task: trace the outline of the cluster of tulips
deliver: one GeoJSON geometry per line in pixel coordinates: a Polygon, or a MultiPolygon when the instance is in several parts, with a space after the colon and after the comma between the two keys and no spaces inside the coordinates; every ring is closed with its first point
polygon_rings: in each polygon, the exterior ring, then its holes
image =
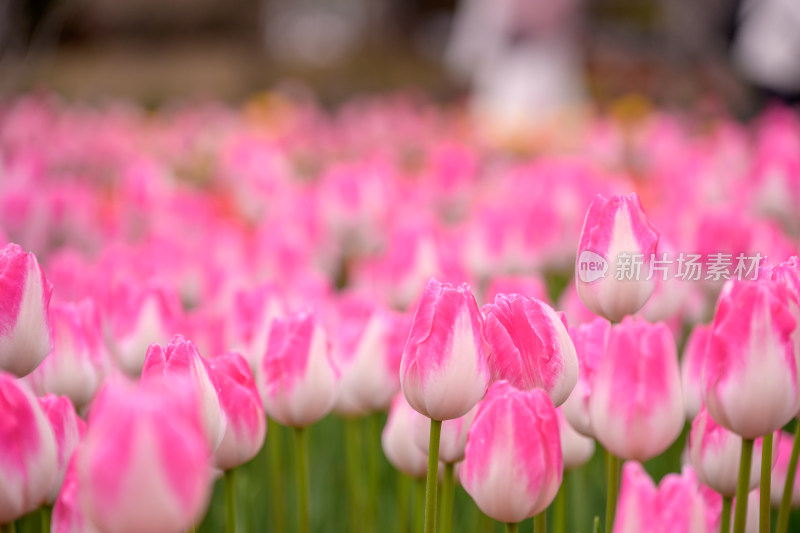
{"type": "MultiPolygon", "coordinates": [[[[398,491],[396,529],[452,532],[457,483],[483,513],[512,531],[531,518],[536,532],[565,532],[571,503],[564,481],[604,449],[606,510],[576,530],[612,533],[788,532],[791,508],[800,504],[800,425],[792,421],[800,412],[800,122],[790,111],[772,110],[749,127],[719,118],[700,125],[684,117],[655,114],[633,121],[612,116],[592,118],[570,141],[511,149],[485,144],[456,111],[404,98],[353,101],[332,114],[303,99],[268,94],[239,109],[199,105],[150,113],[125,103],[86,107],[39,95],[15,99],[0,107],[0,522],[8,532],[37,512],[43,530],[58,533],[176,533],[200,527],[222,477],[226,531],[244,530],[240,471],[271,445],[267,429],[292,428],[297,531],[329,530],[314,520],[313,487],[339,488],[310,465],[309,429],[332,413],[347,422],[348,531],[378,531],[375,479],[362,486],[369,460],[357,447],[362,420],[386,422],[368,436],[404,481],[425,479],[424,497],[409,514],[407,493],[398,491]],[[682,471],[669,473],[656,485],[645,464],[677,445],[685,448],[682,471]]],[[[276,499],[285,479],[254,479],[249,483],[277,484],[276,499]]],[[[460,529],[494,528],[483,520],[460,529]]]]}

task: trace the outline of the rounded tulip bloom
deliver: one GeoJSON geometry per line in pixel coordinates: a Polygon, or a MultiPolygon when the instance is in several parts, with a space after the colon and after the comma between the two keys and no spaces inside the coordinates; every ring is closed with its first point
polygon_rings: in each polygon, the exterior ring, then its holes
{"type": "Polygon", "coordinates": [[[761,281],[731,282],[724,287],[719,299],[710,335],[704,368],[704,400],[709,413],[718,424],[745,438],[752,439],[775,431],[792,419],[800,408],[800,394],[798,390],[800,363],[792,338],[798,326],[792,311],[798,307],[796,297],[779,281],[761,281]]]}
{"type": "Polygon", "coordinates": [[[48,393],[67,396],[79,410],[87,406],[110,371],[110,357],[106,349],[102,335],[99,316],[92,300],[85,300],[77,304],[69,303],[54,303],[51,307],[51,318],[53,330],[53,350],[36,370],[27,377],[34,391],[41,396],[48,393]]]}
{"type": "Polygon", "coordinates": [[[557,408],[561,447],[564,466],[564,470],[571,470],[579,467],[586,463],[593,457],[595,450],[595,440],[585,436],[576,431],[569,423],[564,414],[562,408],[557,408]]]}
{"type": "Polygon", "coordinates": [[[259,362],[266,351],[271,326],[274,319],[284,314],[284,303],[276,287],[267,284],[250,291],[239,291],[234,295],[231,319],[226,323],[226,334],[229,344],[234,351],[243,355],[255,373],[259,362]]]}
{"type": "MultiPolygon", "coordinates": [[[[772,470],[771,481],[771,501],[774,506],[780,505],[784,490],[787,474],[794,438],[792,434],[782,431],[775,434],[775,448],[776,452],[774,455],[775,464],[772,470]]],[[[800,506],[800,476],[796,475],[794,481],[794,488],[792,493],[791,506],[793,508],[800,506]]]]}
{"type": "Polygon", "coordinates": [[[694,419],[703,407],[702,391],[703,387],[703,369],[711,326],[697,325],[692,331],[686,343],[681,363],[681,378],[685,412],[689,419],[694,419]]]}
{"type": "Polygon", "coordinates": [[[138,389],[122,382],[108,382],[93,403],[86,438],[75,454],[82,504],[90,522],[106,533],[168,533],[187,530],[204,512],[210,493],[211,469],[210,452],[198,412],[199,408],[193,384],[186,377],[177,377],[168,383],[145,383],[138,389]]]}
{"type": "Polygon", "coordinates": [[[234,468],[250,460],[256,455],[263,445],[267,428],[265,415],[253,375],[245,359],[237,353],[230,353],[209,359],[209,365],[219,385],[219,399],[227,420],[227,425],[223,439],[215,453],[215,463],[221,470],[228,470],[234,468]]]}
{"type": "Polygon", "coordinates": [[[283,318],[276,318],[273,322],[269,338],[267,351],[260,362],[256,378],[263,405],[267,414],[285,426],[304,427],[322,418],[330,412],[333,407],[338,391],[339,373],[330,355],[330,348],[325,332],[313,315],[307,312],[302,312],[283,318]]]}
{"type": "MultiPolygon", "coordinates": [[[[442,422],[440,437],[439,458],[441,462],[454,464],[461,461],[464,457],[468,431],[478,411],[478,404],[465,415],[459,418],[446,420],[442,422]]],[[[418,414],[412,418],[412,426],[411,430],[415,443],[423,453],[427,456],[429,452],[429,440],[431,419],[418,414]]]]}
{"type": "Polygon", "coordinates": [[[414,409],[428,417],[437,420],[453,419],[465,415],[485,394],[490,378],[490,373],[484,350],[484,344],[482,336],[483,320],[474,296],[466,284],[457,287],[431,279],[426,286],[415,314],[406,346],[402,356],[400,372],[401,387],[408,402],[414,409]]]}
{"type": "Polygon", "coordinates": [[[424,478],[427,472],[428,463],[427,456],[415,443],[412,434],[412,424],[415,417],[423,418],[423,416],[415,411],[408,403],[402,393],[398,393],[393,400],[391,405],[386,423],[382,432],[381,441],[384,453],[389,462],[398,470],[414,478],[424,478]]]}
{"type": "Polygon", "coordinates": [[[651,324],[640,318],[626,317],[621,324],[611,327],[606,352],[596,375],[589,406],[595,437],[605,448],[618,457],[643,461],[661,454],[680,434],[684,421],[684,416],[677,355],[674,339],[668,327],[663,323],[651,324]]]}
{"type": "Polygon", "coordinates": [[[77,414],[73,405],[67,397],[49,394],[39,399],[39,403],[50,421],[57,447],[57,475],[45,503],[52,505],[55,501],[60,491],[67,467],[74,451],[84,436],[86,429],[86,424],[77,414]]]}
{"type": "Polygon", "coordinates": [[[0,369],[21,377],[30,373],[42,362],[52,348],[51,329],[49,321],[49,305],[53,287],[47,280],[33,253],[27,253],[18,245],[9,243],[0,250],[0,301],[4,302],[0,310],[0,369]]]}
{"type": "Polygon", "coordinates": [[[541,389],[526,391],[517,389],[504,380],[492,384],[480,406],[469,432],[465,455],[459,474],[462,485],[483,512],[498,521],[516,523],[542,512],[553,500],[561,483],[563,470],[561,447],[556,409],[546,392],[541,389]]]}
{"type": "Polygon", "coordinates": [[[557,407],[565,401],[575,386],[578,378],[578,364],[576,352],[563,318],[548,305],[538,300],[518,295],[498,294],[493,304],[484,305],[485,324],[484,333],[490,351],[488,357],[493,380],[507,380],[515,387],[526,390],[536,387],[544,389],[557,407]]]}
{"type": "Polygon", "coordinates": [[[57,477],[57,451],[54,433],[48,418],[31,392],[10,374],[0,372],[0,456],[0,524],[9,523],[40,506],[46,499],[57,477]]]}
{"type": "Polygon", "coordinates": [[[222,442],[226,428],[226,417],[220,402],[216,377],[210,369],[208,361],[200,355],[195,345],[180,335],[175,335],[164,349],[158,344],[151,345],[147,352],[142,375],[142,381],[164,381],[168,386],[175,379],[188,378],[193,385],[199,404],[200,412],[210,448],[214,449],[222,442]]]}
{"type": "Polygon", "coordinates": [[[589,412],[589,404],[596,374],[604,355],[611,326],[609,322],[602,318],[597,318],[592,321],[569,329],[569,334],[573,341],[577,355],[579,370],[576,386],[562,407],[564,414],[572,427],[578,432],[587,437],[593,437],[594,433],[589,412]]]}
{"type": "Polygon", "coordinates": [[[59,493],[52,512],[51,533],[98,533],[97,529],[89,520],[84,511],[81,499],[79,478],[76,469],[77,451],[68,465],[61,489],[59,493]]]}
{"type": "Polygon", "coordinates": [[[615,322],[620,321],[624,316],[636,313],[647,301],[656,288],[657,276],[648,279],[652,254],[656,252],[659,235],[647,219],[637,195],[633,193],[628,196],[613,195],[609,200],[598,194],[589,208],[585,218],[578,249],[575,271],[576,286],[583,302],[593,313],[615,322]]]}
{"type": "MultiPolygon", "coordinates": [[[[689,439],[689,459],[699,479],[717,492],[725,496],[735,497],[739,476],[739,464],[741,455],[742,441],[741,437],[718,425],[703,408],[692,423],[689,439]]],[[[750,490],[758,486],[760,479],[762,440],[758,439],[754,448],[750,478],[750,490]]]]}

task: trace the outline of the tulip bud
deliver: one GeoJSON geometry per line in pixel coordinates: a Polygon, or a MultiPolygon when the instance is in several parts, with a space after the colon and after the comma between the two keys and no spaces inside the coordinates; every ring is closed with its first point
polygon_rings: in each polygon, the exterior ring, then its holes
{"type": "MultiPolygon", "coordinates": [[[[771,481],[771,501],[774,506],[779,506],[784,492],[785,485],[790,458],[794,440],[794,435],[781,431],[775,434],[775,441],[774,466],[772,470],[771,481]]],[[[791,508],[797,508],[800,504],[800,476],[795,475],[793,493],[792,491],[791,508]]]]}
{"type": "Polygon", "coordinates": [[[681,378],[685,412],[689,419],[695,418],[703,406],[702,392],[703,386],[703,369],[711,327],[703,325],[695,326],[686,343],[681,364],[681,378]]]}
{"type": "Polygon", "coordinates": [[[484,350],[482,335],[483,320],[474,297],[466,283],[458,287],[431,279],[425,289],[413,320],[408,340],[402,357],[400,373],[401,387],[408,402],[414,409],[428,417],[437,420],[446,420],[463,416],[483,397],[489,382],[490,374],[484,350]]]}
{"type": "Polygon", "coordinates": [[[52,343],[48,309],[52,292],[52,286],[47,280],[34,254],[24,252],[20,246],[11,243],[0,249],[0,301],[4,302],[0,310],[0,369],[21,377],[27,375],[38,366],[52,349],[52,343]]]}
{"type": "Polygon", "coordinates": [[[663,452],[678,438],[683,427],[684,419],[677,354],[673,336],[664,323],[650,324],[640,318],[629,317],[611,328],[606,352],[596,375],[589,407],[591,420],[596,438],[613,454],[626,459],[647,460],[663,452]]]}
{"type": "Polygon", "coordinates": [[[535,387],[544,388],[556,406],[565,401],[576,384],[578,376],[578,363],[575,349],[562,317],[549,306],[541,301],[514,294],[510,295],[501,294],[496,296],[494,303],[484,306],[486,340],[490,350],[488,358],[493,380],[506,380],[517,388],[528,390],[535,387]]]}
{"type": "Polygon", "coordinates": [[[284,305],[276,288],[270,285],[263,285],[251,291],[242,291],[235,293],[231,320],[227,322],[226,333],[228,343],[234,351],[243,355],[254,372],[260,360],[266,352],[269,334],[273,320],[284,314],[284,305]]]}
{"type": "Polygon", "coordinates": [[[57,454],[56,443],[52,428],[46,415],[30,391],[10,374],[0,372],[0,456],[0,524],[9,523],[40,506],[45,501],[57,475],[57,454]]]}
{"type": "Polygon", "coordinates": [[[186,377],[176,376],[169,384],[149,382],[137,389],[121,382],[108,382],[93,403],[86,437],[76,453],[81,499],[89,520],[105,533],[169,533],[186,530],[197,521],[204,511],[210,494],[210,452],[200,420],[195,387],[186,377]]]}
{"type": "Polygon", "coordinates": [[[587,437],[593,437],[594,433],[589,412],[589,404],[597,371],[604,355],[611,326],[607,319],[597,318],[592,321],[569,329],[569,333],[576,350],[579,369],[577,382],[575,387],[563,406],[563,412],[572,427],[577,431],[587,437]]]}
{"type": "Polygon", "coordinates": [[[334,404],[338,390],[339,373],[330,355],[330,348],[325,332],[314,316],[305,311],[283,318],[276,318],[272,324],[267,351],[260,362],[256,378],[263,405],[267,414],[282,424],[294,427],[304,427],[320,419],[330,412],[334,404]]]}
{"type": "Polygon", "coordinates": [[[77,414],[73,405],[67,397],[49,394],[39,399],[39,403],[47,416],[52,427],[57,447],[57,475],[46,501],[51,506],[55,501],[61,488],[67,467],[74,451],[84,436],[86,429],[86,424],[77,414]]]}
{"type": "MultiPolygon", "coordinates": [[[[440,437],[439,458],[442,463],[457,463],[464,458],[465,449],[468,431],[478,411],[477,405],[465,415],[459,418],[446,420],[442,422],[440,437]]],[[[429,453],[429,440],[431,419],[416,412],[417,416],[412,417],[412,427],[411,431],[416,445],[427,457],[429,453]]]]}
{"type": "MultiPolygon", "coordinates": [[[[689,439],[689,459],[699,478],[702,482],[724,496],[735,497],[739,476],[739,466],[741,454],[742,438],[717,424],[709,415],[704,407],[692,423],[689,439]]],[[[761,469],[762,439],[758,439],[754,448],[750,478],[750,490],[759,485],[761,469]]]]}
{"type": "Polygon", "coordinates": [[[265,415],[252,372],[243,357],[235,352],[209,359],[209,365],[219,385],[219,399],[227,420],[227,425],[222,442],[215,452],[216,466],[223,470],[232,469],[250,460],[256,455],[263,445],[267,428],[265,415]]]}
{"type": "Polygon", "coordinates": [[[775,281],[759,281],[731,282],[724,287],[719,299],[711,331],[703,373],[704,379],[704,400],[709,413],[717,423],[743,437],[750,439],[765,435],[782,427],[796,415],[800,406],[798,383],[800,379],[800,354],[796,353],[792,337],[798,325],[792,311],[797,307],[797,300],[785,285],[775,281]]]}
{"type": "Polygon", "coordinates": [[[110,357],[106,349],[96,308],[91,300],[84,300],[78,304],[66,303],[55,303],[51,308],[51,317],[53,329],[53,350],[37,368],[27,378],[35,392],[41,396],[48,393],[67,396],[79,410],[87,406],[110,371],[111,366],[110,357]]]}
{"type": "Polygon", "coordinates": [[[79,478],[77,474],[76,465],[78,452],[76,451],[68,465],[61,489],[53,508],[51,527],[51,533],[99,533],[97,529],[90,521],[84,510],[81,499],[79,478]]]}
{"type": "Polygon", "coordinates": [[[158,344],[151,345],[147,352],[142,375],[142,381],[165,381],[168,387],[172,380],[180,378],[188,378],[193,385],[198,401],[204,429],[211,449],[216,449],[224,437],[226,426],[225,414],[220,404],[216,376],[210,371],[208,362],[201,356],[192,342],[187,340],[182,335],[175,335],[164,349],[158,344]]]}
{"type": "Polygon", "coordinates": [[[612,196],[609,200],[600,195],[596,196],[586,215],[578,249],[575,274],[578,292],[585,305],[596,314],[614,322],[620,321],[624,316],[636,313],[647,301],[655,289],[657,277],[649,277],[651,257],[656,251],[660,234],[652,227],[643,210],[638,197],[635,193],[628,196],[612,196]]]}
{"type": "Polygon", "coordinates": [[[386,423],[382,432],[381,442],[384,453],[389,462],[398,470],[414,478],[424,478],[427,472],[427,457],[415,443],[412,434],[412,421],[414,417],[422,417],[422,415],[416,412],[408,403],[402,394],[397,394],[393,400],[386,423]]]}
{"type": "Polygon", "coordinates": [[[562,454],[565,470],[571,470],[580,467],[591,459],[595,451],[595,440],[585,436],[577,432],[569,423],[564,415],[563,407],[557,409],[558,416],[559,430],[562,454]]]}
{"type": "Polygon", "coordinates": [[[554,499],[562,479],[563,465],[556,410],[547,394],[542,389],[518,390],[505,381],[499,381],[492,385],[481,404],[468,434],[465,456],[459,474],[462,485],[483,512],[498,521],[516,523],[542,512],[554,499]]]}

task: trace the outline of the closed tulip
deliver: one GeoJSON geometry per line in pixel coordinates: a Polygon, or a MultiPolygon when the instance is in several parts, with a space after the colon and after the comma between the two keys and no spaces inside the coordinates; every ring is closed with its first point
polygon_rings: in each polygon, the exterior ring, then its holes
{"type": "Polygon", "coordinates": [[[542,512],[553,501],[562,480],[563,466],[557,414],[552,402],[543,389],[519,390],[504,381],[499,381],[492,385],[481,404],[469,432],[464,460],[459,472],[462,485],[483,512],[498,521],[516,523],[542,512]]]}
{"type": "Polygon", "coordinates": [[[211,475],[211,456],[201,419],[194,385],[187,377],[177,377],[167,384],[150,382],[137,389],[125,383],[111,382],[104,386],[93,404],[86,436],[76,455],[82,504],[90,522],[105,533],[170,533],[186,530],[202,516],[209,498],[211,475]]]}
{"type": "Polygon", "coordinates": [[[578,248],[575,275],[578,292],[585,305],[594,313],[611,321],[620,321],[624,316],[636,313],[647,301],[655,289],[657,276],[649,277],[651,257],[656,251],[660,235],[650,223],[636,194],[626,196],[615,195],[608,199],[600,195],[596,196],[586,215],[578,248]]]}
{"type": "Polygon", "coordinates": [[[703,388],[703,369],[711,327],[704,325],[696,325],[692,331],[686,343],[681,362],[681,378],[685,412],[689,419],[695,418],[703,406],[702,392],[703,388]]]}
{"type": "Polygon", "coordinates": [[[464,415],[484,396],[490,379],[490,373],[484,350],[482,334],[483,320],[474,297],[466,284],[457,287],[431,279],[426,286],[412,323],[410,334],[402,358],[400,372],[401,387],[408,402],[414,409],[428,417],[437,420],[453,419],[464,415]]]}
{"type": "Polygon", "coordinates": [[[222,441],[226,427],[226,417],[220,402],[216,377],[210,369],[208,361],[202,357],[193,343],[180,335],[175,335],[165,347],[155,344],[151,345],[147,352],[142,375],[142,381],[164,381],[168,387],[173,380],[187,378],[192,383],[200,406],[203,424],[211,448],[215,449],[222,441]]]}
{"type": "Polygon", "coordinates": [[[50,506],[54,503],[62,485],[67,467],[74,451],[84,436],[86,429],[86,424],[77,414],[73,405],[67,397],[49,394],[39,399],[39,403],[47,416],[53,430],[57,448],[57,474],[46,501],[50,506]]]}
{"type": "Polygon", "coordinates": [[[569,331],[576,350],[579,368],[577,383],[572,392],[562,407],[564,414],[572,427],[584,436],[593,437],[594,433],[589,412],[589,404],[593,389],[596,374],[604,355],[611,326],[609,322],[602,318],[597,318],[590,322],[571,327],[569,331]]]}
{"type": "Polygon", "coordinates": [[[797,323],[792,310],[797,307],[797,299],[784,284],[776,281],[729,282],[720,295],[711,331],[703,374],[704,378],[704,400],[709,413],[718,424],[745,438],[751,439],[768,434],[782,427],[796,415],[800,406],[798,383],[800,379],[800,354],[796,353],[792,335],[796,333],[797,323]]]}
{"type": "Polygon", "coordinates": [[[284,318],[276,318],[272,325],[267,350],[260,362],[256,378],[263,405],[267,414],[282,424],[294,427],[304,427],[320,419],[330,412],[333,407],[338,390],[339,373],[331,357],[329,344],[325,332],[313,315],[307,312],[301,312],[284,318]]]}
{"type": "Polygon", "coordinates": [[[608,450],[618,457],[643,461],[659,455],[677,439],[683,427],[684,419],[677,354],[674,339],[668,327],[662,323],[651,324],[640,318],[629,318],[611,328],[606,352],[598,370],[590,400],[590,414],[596,439],[608,450]]]}
{"type": "Polygon", "coordinates": [[[215,461],[218,468],[228,470],[236,467],[250,460],[256,455],[263,445],[267,428],[265,415],[252,372],[243,357],[235,352],[209,359],[209,365],[219,385],[219,400],[228,421],[223,439],[215,453],[215,461]]]}
{"type": "Polygon", "coordinates": [[[538,300],[518,295],[498,294],[492,304],[484,306],[485,324],[485,336],[489,349],[488,358],[493,380],[505,380],[520,389],[543,388],[557,406],[565,401],[576,384],[578,376],[578,362],[576,352],[563,318],[548,305],[538,300]]]}
{"type": "MultiPolygon", "coordinates": [[[[478,411],[477,405],[465,415],[461,417],[444,421],[441,428],[439,451],[439,460],[444,463],[457,463],[464,458],[465,449],[468,431],[478,411]]],[[[431,419],[424,416],[419,415],[412,418],[413,426],[411,430],[415,443],[427,457],[429,451],[429,439],[431,419]]]]}
{"type": "Polygon", "coordinates": [[[68,465],[61,489],[53,508],[51,526],[51,533],[98,533],[98,531],[85,512],[81,497],[79,480],[76,468],[77,452],[68,465]]]}
{"type": "Polygon", "coordinates": [[[0,370],[8,372],[20,377],[29,374],[42,362],[52,348],[51,330],[49,320],[49,305],[53,287],[47,280],[34,254],[25,252],[19,245],[9,243],[0,250],[0,301],[4,302],[0,310],[0,370]]]}
{"type": "Polygon", "coordinates": [[[31,392],[11,375],[0,371],[0,456],[0,524],[9,523],[40,506],[46,499],[57,477],[58,472],[56,443],[53,430],[46,415],[31,392]]]}
{"type": "Polygon", "coordinates": [[[571,470],[580,467],[591,459],[595,451],[595,440],[585,436],[576,431],[570,424],[564,414],[563,407],[557,409],[561,447],[564,466],[564,470],[571,470]]]}
{"type": "Polygon", "coordinates": [[[423,418],[421,414],[417,413],[408,403],[403,395],[399,393],[395,397],[392,402],[386,423],[383,429],[381,438],[382,448],[387,459],[397,470],[415,478],[421,478],[426,475],[428,463],[427,456],[416,444],[412,432],[412,420],[417,417],[423,418]]]}
{"type": "Polygon", "coordinates": [[[226,325],[226,336],[228,343],[234,351],[243,355],[254,372],[259,362],[266,351],[271,326],[274,319],[284,314],[284,303],[276,287],[269,285],[263,285],[249,291],[239,291],[234,296],[231,318],[226,325]]]}

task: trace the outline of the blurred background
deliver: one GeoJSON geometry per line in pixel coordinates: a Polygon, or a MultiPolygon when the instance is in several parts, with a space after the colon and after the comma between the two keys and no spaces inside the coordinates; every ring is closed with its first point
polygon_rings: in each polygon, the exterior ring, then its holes
{"type": "Polygon", "coordinates": [[[359,93],[412,88],[446,101],[461,98],[469,88],[484,96],[471,104],[480,109],[494,108],[492,101],[512,95],[552,107],[552,95],[557,93],[604,106],[632,93],[658,105],[732,110],[738,116],[748,116],[773,98],[794,102],[800,82],[799,3],[793,0],[650,0],[561,0],[557,2],[462,0],[128,0],[5,0],[0,3],[0,92],[4,96],[43,87],[71,97],[124,96],[152,106],[174,98],[218,98],[234,102],[281,83],[311,91],[325,104],[334,104],[359,93]]]}

